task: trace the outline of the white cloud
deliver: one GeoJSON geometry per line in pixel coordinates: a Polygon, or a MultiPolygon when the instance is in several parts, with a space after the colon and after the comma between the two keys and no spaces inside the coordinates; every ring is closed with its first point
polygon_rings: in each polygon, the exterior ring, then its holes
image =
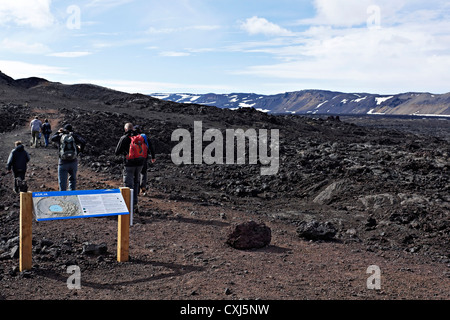
{"type": "Polygon", "coordinates": [[[164,51],[166,52],[162,52],[158,55],[166,57],[181,57],[188,56],[191,54],[187,52],[167,51],[164,51]]]}
{"type": "Polygon", "coordinates": [[[110,8],[119,6],[135,1],[133,0],[92,0],[85,6],[90,7],[97,7],[110,8]]]}
{"type": "MultiPolygon", "coordinates": [[[[317,8],[317,16],[313,19],[318,25],[313,25],[308,29],[275,45],[273,41],[257,43],[246,51],[270,53],[277,61],[270,64],[254,65],[238,71],[234,74],[255,76],[287,82],[294,82],[310,88],[353,91],[357,88],[364,88],[365,91],[377,93],[396,93],[400,91],[428,91],[437,93],[448,92],[450,60],[450,33],[449,6],[445,7],[438,5],[419,10],[412,8],[399,10],[404,1],[393,1],[389,8],[393,15],[388,18],[381,17],[381,28],[372,29],[364,25],[367,12],[364,7],[370,5],[370,1],[363,0],[362,4],[346,7],[344,3],[353,3],[353,0],[346,1],[316,0],[317,8]],[[346,17],[345,12],[348,8],[350,15],[353,11],[362,13],[353,18],[346,17]]],[[[388,7],[381,7],[381,12],[386,12],[388,7]]],[[[246,48],[241,46],[243,52],[246,48]]]]}
{"type": "Polygon", "coordinates": [[[6,38],[1,41],[0,50],[4,50],[9,51],[16,53],[35,54],[40,54],[45,53],[50,51],[50,49],[45,45],[41,43],[33,42],[35,43],[29,43],[17,40],[11,40],[10,38],[6,38]]]}
{"type": "Polygon", "coordinates": [[[329,24],[337,26],[349,26],[358,25],[367,21],[368,17],[367,13],[367,9],[370,5],[372,1],[370,0],[348,0],[344,1],[340,0],[315,0],[314,2],[317,12],[317,16],[313,19],[306,22],[314,24],[329,24]]]}
{"type": "Polygon", "coordinates": [[[316,25],[330,25],[340,27],[348,27],[361,25],[365,25],[368,23],[372,23],[375,18],[380,22],[392,21],[391,19],[395,16],[397,12],[403,8],[407,2],[404,0],[314,0],[314,4],[317,13],[314,18],[301,20],[300,19],[299,24],[316,25]]]}
{"type": "Polygon", "coordinates": [[[167,34],[183,32],[192,31],[210,31],[220,29],[221,27],[217,25],[196,25],[192,26],[189,26],[173,28],[160,28],[150,27],[147,31],[148,34],[167,34]]]}
{"type": "Polygon", "coordinates": [[[15,79],[21,78],[34,77],[40,77],[45,78],[49,76],[60,75],[68,75],[67,68],[51,66],[39,64],[33,64],[19,61],[9,60],[0,60],[0,69],[2,72],[15,79]]]}
{"type": "Polygon", "coordinates": [[[86,56],[92,54],[92,52],[82,51],[75,51],[73,52],[58,52],[49,54],[48,56],[58,57],[67,58],[74,58],[86,56]]]}
{"type": "Polygon", "coordinates": [[[54,24],[55,20],[50,10],[51,0],[0,0],[0,25],[5,25],[12,23],[21,26],[28,26],[34,28],[44,28],[52,26],[54,24]]]}
{"type": "Polygon", "coordinates": [[[269,36],[292,36],[293,34],[292,32],[277,25],[269,21],[264,18],[260,18],[256,16],[252,16],[254,17],[249,18],[244,22],[240,25],[241,29],[247,32],[251,35],[263,34],[269,36]]]}

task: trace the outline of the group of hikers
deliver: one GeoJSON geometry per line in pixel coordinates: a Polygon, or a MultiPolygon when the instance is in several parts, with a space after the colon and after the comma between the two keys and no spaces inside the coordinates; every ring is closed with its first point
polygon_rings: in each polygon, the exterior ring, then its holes
{"type": "MultiPolygon", "coordinates": [[[[30,122],[31,136],[31,147],[38,148],[40,135],[44,135],[46,148],[52,141],[59,149],[58,175],[59,191],[73,191],[77,190],[78,156],[83,153],[87,142],[84,137],[74,131],[71,125],[67,124],[52,135],[51,126],[47,118],[43,122],[37,117],[30,122]]],[[[150,159],[153,164],[156,160],[154,146],[145,134],[141,132],[141,128],[130,123],[126,123],[124,127],[125,133],[120,139],[116,147],[115,152],[115,156],[123,156],[124,161],[123,178],[124,186],[134,190],[133,195],[133,204],[136,212],[137,210],[138,198],[139,192],[146,192],[147,186],[147,176],[148,160],[150,159]]],[[[15,147],[11,152],[8,158],[7,167],[8,172],[12,172],[14,177],[14,190],[16,193],[21,192],[26,192],[27,188],[25,178],[28,163],[31,159],[30,154],[26,151],[22,141],[15,141],[15,147]]]]}
{"type": "Polygon", "coordinates": [[[40,146],[40,141],[41,135],[43,135],[45,140],[45,147],[48,147],[49,143],[49,139],[52,132],[50,123],[49,123],[48,119],[44,119],[44,124],[36,115],[35,119],[32,120],[30,124],[31,132],[31,146],[37,148],[39,144],[40,146]]]}

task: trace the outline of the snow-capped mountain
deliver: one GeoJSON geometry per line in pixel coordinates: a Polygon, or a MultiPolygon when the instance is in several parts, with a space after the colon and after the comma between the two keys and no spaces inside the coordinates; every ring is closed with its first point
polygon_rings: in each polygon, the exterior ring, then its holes
{"type": "Polygon", "coordinates": [[[261,95],[252,93],[210,94],[193,94],[189,93],[177,94],[164,94],[158,93],[150,95],[159,99],[181,103],[199,104],[233,109],[247,107],[252,107],[260,111],[271,113],[314,114],[325,114],[340,115],[349,114],[410,115],[429,115],[450,116],[450,93],[444,94],[418,93],[405,93],[393,95],[382,95],[363,93],[347,93],[319,90],[305,90],[273,95],[261,95]]]}
{"type": "Polygon", "coordinates": [[[159,99],[181,103],[191,103],[207,105],[216,106],[220,108],[230,108],[253,107],[255,106],[257,101],[263,99],[268,96],[251,93],[216,94],[212,93],[204,94],[193,94],[189,93],[171,94],[163,94],[158,93],[150,95],[159,99]]]}

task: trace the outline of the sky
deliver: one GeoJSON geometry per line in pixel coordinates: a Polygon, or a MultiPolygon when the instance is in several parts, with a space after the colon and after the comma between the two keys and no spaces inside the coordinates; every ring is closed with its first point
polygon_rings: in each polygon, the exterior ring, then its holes
{"type": "Polygon", "coordinates": [[[446,0],[417,1],[413,0],[134,0],[0,0],[0,71],[16,79],[35,76],[66,84],[89,83],[131,93],[246,93],[273,94],[310,89],[316,89],[346,92],[362,92],[385,95],[408,92],[428,92],[437,94],[450,92],[450,2],[446,0]]]}

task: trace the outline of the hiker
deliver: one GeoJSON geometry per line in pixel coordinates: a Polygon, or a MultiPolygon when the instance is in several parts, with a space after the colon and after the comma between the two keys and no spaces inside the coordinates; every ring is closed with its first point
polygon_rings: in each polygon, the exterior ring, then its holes
{"type": "MultiPolygon", "coordinates": [[[[147,189],[147,179],[148,161],[149,155],[147,152],[147,157],[144,163],[142,170],[140,174],[140,185],[139,192],[145,193],[147,189]]],[[[149,140],[146,134],[142,133],[141,127],[137,125],[134,128],[135,131],[143,137],[150,153],[152,163],[155,163],[156,160],[154,147],[152,143],[149,140]]]]}
{"type": "Polygon", "coordinates": [[[124,161],[123,180],[125,187],[129,188],[134,190],[133,195],[133,201],[134,211],[138,213],[138,196],[140,184],[140,175],[145,162],[147,158],[148,151],[147,146],[143,137],[135,131],[132,123],[126,123],[124,127],[125,134],[120,139],[116,147],[115,154],[117,156],[124,155],[124,161]]]}
{"type": "Polygon", "coordinates": [[[43,125],[41,121],[39,119],[37,115],[34,120],[32,120],[30,124],[32,140],[31,141],[31,146],[33,146],[33,144],[36,149],[38,146],[39,133],[41,132],[42,126],[43,125]]]}
{"type": "Polygon", "coordinates": [[[47,118],[46,120],[45,118],[44,123],[42,126],[42,133],[44,136],[45,143],[45,147],[47,148],[49,144],[49,139],[52,132],[51,126],[47,118]]]}
{"type": "Polygon", "coordinates": [[[26,150],[25,150],[24,146],[21,141],[15,141],[15,149],[12,150],[8,158],[7,163],[7,169],[9,173],[13,172],[14,180],[14,190],[17,194],[20,190],[21,192],[25,192],[28,190],[19,187],[24,183],[25,179],[25,175],[27,170],[27,164],[30,160],[30,156],[26,150]]]}
{"type": "Polygon", "coordinates": [[[73,128],[70,124],[66,124],[63,128],[59,129],[57,133],[51,137],[51,141],[58,144],[59,156],[58,173],[59,191],[67,191],[67,178],[69,182],[69,191],[75,191],[77,184],[78,155],[83,152],[86,144],[86,140],[78,134],[73,132],[73,128]]]}

